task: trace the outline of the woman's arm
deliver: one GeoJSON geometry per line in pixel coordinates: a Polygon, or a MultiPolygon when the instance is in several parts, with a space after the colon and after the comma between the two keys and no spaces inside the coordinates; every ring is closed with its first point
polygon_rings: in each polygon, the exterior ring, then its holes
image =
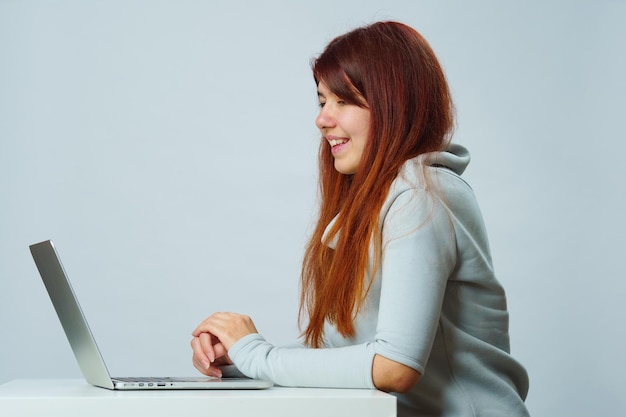
{"type": "MultiPolygon", "coordinates": [[[[203,373],[210,376],[220,376],[215,372],[216,366],[208,366],[212,363],[219,364],[226,353],[236,342],[248,335],[257,334],[254,324],[249,317],[233,313],[217,313],[204,320],[193,333],[192,347],[194,352],[193,364],[203,373]]],[[[407,366],[386,358],[380,355],[375,355],[372,364],[372,383],[378,389],[389,392],[405,392],[411,389],[419,379],[420,373],[407,366]]],[[[257,343],[256,349],[264,352],[261,357],[280,355],[286,360],[295,358],[299,363],[308,362],[318,370],[330,365],[328,355],[333,355],[328,349],[322,350],[304,349],[289,349],[286,353],[284,348],[277,348],[263,341],[264,347],[257,343]]],[[[327,378],[342,368],[338,367],[325,371],[327,378]]],[[[312,384],[318,386],[328,386],[332,381],[317,381],[312,384]]],[[[267,371],[265,371],[266,377],[272,377],[267,371]]],[[[236,349],[235,356],[240,352],[236,349]]]]}
{"type": "Polygon", "coordinates": [[[407,366],[386,358],[380,355],[376,354],[372,366],[372,376],[375,387],[380,390],[387,392],[394,392],[401,393],[408,392],[418,381],[421,375],[415,370],[407,366]]]}

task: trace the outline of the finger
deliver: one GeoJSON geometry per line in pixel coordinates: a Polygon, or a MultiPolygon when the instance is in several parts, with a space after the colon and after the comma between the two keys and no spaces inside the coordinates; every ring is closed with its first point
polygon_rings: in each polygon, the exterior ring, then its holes
{"type": "Polygon", "coordinates": [[[191,342],[191,346],[193,351],[193,360],[194,366],[200,370],[201,369],[207,370],[210,368],[211,362],[205,353],[205,352],[198,337],[194,337],[191,342]]]}
{"type": "MultiPolygon", "coordinates": [[[[230,359],[227,355],[227,350],[224,344],[218,339],[214,336],[210,334],[211,346],[213,350],[213,359],[210,364],[221,365],[225,363],[230,363],[230,359]]],[[[201,341],[209,336],[208,334],[203,334],[198,338],[201,341]]],[[[204,353],[206,354],[206,349],[202,348],[204,353]]],[[[207,358],[211,359],[209,355],[207,353],[207,358]]]]}
{"type": "Polygon", "coordinates": [[[204,352],[208,359],[210,363],[214,362],[216,357],[215,351],[213,345],[213,339],[210,334],[206,333],[201,333],[198,337],[202,351],[204,352]]]}
{"type": "Polygon", "coordinates": [[[207,368],[195,358],[194,359],[193,357],[192,362],[195,368],[201,373],[207,376],[222,378],[222,370],[217,367],[212,365],[207,368]]]}
{"type": "Polygon", "coordinates": [[[226,347],[223,345],[224,344],[220,342],[215,344],[214,343],[213,347],[215,354],[216,361],[222,358],[226,358],[226,362],[230,362],[230,358],[228,358],[227,351],[226,347]]]}
{"type": "Polygon", "coordinates": [[[204,368],[204,367],[195,357],[192,359],[192,363],[195,368],[201,373],[205,375],[209,376],[208,371],[209,368],[204,368]]]}
{"type": "Polygon", "coordinates": [[[194,338],[192,341],[192,346],[194,349],[194,353],[192,357],[192,363],[195,368],[203,374],[207,376],[218,377],[219,379],[222,375],[222,371],[218,367],[213,365],[208,362],[206,358],[200,350],[200,354],[198,354],[199,342],[198,338],[194,338]]]}
{"type": "Polygon", "coordinates": [[[221,369],[215,366],[211,366],[209,370],[208,371],[208,375],[213,377],[220,378],[222,377],[222,373],[221,369]]]}

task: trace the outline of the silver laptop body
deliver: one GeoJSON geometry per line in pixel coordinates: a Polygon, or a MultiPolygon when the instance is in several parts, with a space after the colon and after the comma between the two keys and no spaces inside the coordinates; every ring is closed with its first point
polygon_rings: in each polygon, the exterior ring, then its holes
{"type": "Polygon", "coordinates": [[[123,377],[117,378],[110,375],[66,274],[52,241],[48,240],[30,246],[31,253],[81,370],[88,383],[99,387],[116,390],[171,389],[262,389],[272,387],[271,382],[240,377],[226,377],[220,378],[198,377],[183,378],[175,377],[153,377],[137,378],[123,377]]]}

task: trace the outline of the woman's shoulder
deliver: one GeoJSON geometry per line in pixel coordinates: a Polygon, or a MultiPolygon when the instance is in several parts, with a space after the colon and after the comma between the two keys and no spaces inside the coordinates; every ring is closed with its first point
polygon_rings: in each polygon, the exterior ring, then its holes
{"type": "Polygon", "coordinates": [[[452,144],[446,151],[429,153],[421,155],[405,162],[391,186],[381,211],[382,221],[390,211],[398,211],[392,207],[400,207],[403,211],[424,212],[428,215],[432,214],[435,207],[440,206],[447,212],[451,212],[460,217],[471,216],[479,211],[473,191],[466,181],[462,178],[462,174],[465,170],[470,160],[469,152],[462,145],[452,144]]]}

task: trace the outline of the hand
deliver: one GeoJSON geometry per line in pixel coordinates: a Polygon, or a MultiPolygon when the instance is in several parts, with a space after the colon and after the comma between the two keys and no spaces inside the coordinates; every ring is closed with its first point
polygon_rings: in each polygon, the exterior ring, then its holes
{"type": "Polygon", "coordinates": [[[232,363],[229,358],[226,350],[222,344],[213,336],[208,333],[202,333],[191,340],[191,346],[193,351],[192,362],[195,368],[205,375],[215,377],[221,377],[222,373],[219,366],[230,364],[232,363]]]}
{"type": "Polygon", "coordinates": [[[191,344],[194,353],[192,361],[195,367],[202,373],[209,376],[221,376],[221,371],[215,366],[232,363],[228,357],[227,352],[233,344],[246,335],[258,332],[252,320],[248,316],[232,313],[215,313],[206,319],[192,332],[193,338],[191,344]]]}

